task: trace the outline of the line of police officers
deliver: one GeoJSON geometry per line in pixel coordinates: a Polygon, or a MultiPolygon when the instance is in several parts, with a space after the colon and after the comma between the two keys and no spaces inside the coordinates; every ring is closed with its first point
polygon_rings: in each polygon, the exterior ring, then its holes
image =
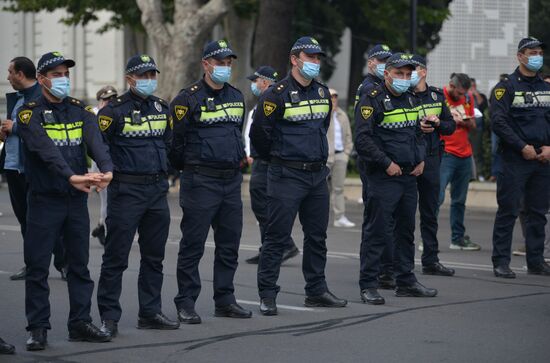
{"type": "MultiPolygon", "coordinates": [[[[25,304],[29,330],[28,350],[45,350],[50,317],[48,271],[53,245],[61,237],[66,251],[70,309],[68,324],[70,341],[106,342],[117,336],[123,271],[127,268],[130,248],[137,230],[141,257],[138,284],[139,313],[137,326],[141,329],[177,329],[180,323],[197,324],[202,322],[194,307],[202,286],[198,270],[210,226],[215,233],[214,286],[215,316],[249,319],[253,313],[236,303],[233,283],[242,228],[241,169],[246,158],[242,137],[244,105],[242,93],[228,83],[235,54],[225,40],[207,43],[202,56],[203,79],[182,90],[169,105],[154,95],[158,70],[154,60],[145,54],[132,57],[128,62],[125,75],[130,90],[99,111],[97,118],[78,100],[70,97],[69,69],[76,64],[56,51],[42,56],[36,69],[43,96],[22,106],[17,121],[25,147],[27,176],[29,184],[29,221],[25,237],[25,260],[27,271],[25,304]],[[182,171],[180,201],[183,214],[177,268],[178,293],[174,300],[179,320],[173,321],[161,312],[162,269],[170,218],[166,196],[168,163],[182,171]],[[93,326],[90,312],[93,284],[87,267],[89,252],[89,219],[86,201],[91,187],[108,188],[107,234],[97,297],[102,327],[93,326]],[[87,173],[86,153],[96,161],[100,172],[87,173]]],[[[421,57],[392,52],[382,44],[369,52],[369,74],[358,92],[355,115],[357,152],[362,162],[361,175],[364,184],[365,208],[359,284],[363,302],[382,305],[385,299],[378,293],[380,266],[384,262],[396,296],[434,297],[438,291],[419,284],[414,273],[414,230],[417,199],[419,195],[424,252],[422,257],[423,273],[450,276],[455,272],[438,263],[436,214],[441,146],[439,135],[451,134],[455,126],[440,90],[426,85],[427,62],[421,57]]],[[[327,228],[329,212],[327,133],[332,105],[327,87],[317,81],[323,50],[313,37],[298,38],[290,53],[291,70],[285,78],[255,93],[260,96],[249,134],[258,161],[266,171],[264,202],[267,207],[257,274],[261,314],[276,315],[279,271],[297,213],[304,230],[303,267],[307,307],[344,307],[348,302],[329,292],[325,277],[327,228]]],[[[525,202],[530,215],[527,238],[529,273],[550,275],[550,268],[541,257],[545,213],[548,209],[548,193],[550,146],[550,87],[538,78],[542,43],[531,38],[522,40],[518,51],[519,69],[494,90],[495,130],[504,141],[504,160],[509,163],[498,182],[499,211],[495,225],[494,263],[496,276],[512,277],[508,268],[512,227],[521,193],[526,190],[525,202]]],[[[271,76],[258,71],[253,79],[271,76]]]]}

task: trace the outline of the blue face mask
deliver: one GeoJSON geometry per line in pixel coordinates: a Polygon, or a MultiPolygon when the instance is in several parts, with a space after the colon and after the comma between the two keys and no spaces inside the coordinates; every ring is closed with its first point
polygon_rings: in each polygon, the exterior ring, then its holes
{"type": "Polygon", "coordinates": [[[261,92],[256,83],[257,82],[252,82],[251,85],[251,90],[254,96],[259,97],[261,93],[261,92]]]}
{"type": "Polygon", "coordinates": [[[536,71],[540,70],[543,65],[543,56],[539,55],[535,55],[533,56],[529,56],[528,58],[528,62],[529,63],[525,64],[526,68],[533,72],[538,72],[536,71]]]}
{"type": "Polygon", "coordinates": [[[136,82],[135,91],[141,95],[145,97],[147,97],[151,95],[156,91],[157,87],[157,80],[155,79],[137,79],[136,82]]]}
{"type": "Polygon", "coordinates": [[[375,74],[379,79],[384,79],[385,63],[381,63],[376,65],[375,74]]]}
{"type": "Polygon", "coordinates": [[[70,95],[70,79],[67,77],[56,77],[58,78],[54,78],[50,79],[51,83],[51,88],[47,90],[55,97],[59,99],[63,99],[70,95]]]}
{"type": "Polygon", "coordinates": [[[412,71],[410,82],[410,86],[412,87],[416,87],[418,84],[420,80],[419,76],[418,75],[417,71],[412,71]]]}
{"type": "Polygon", "coordinates": [[[318,64],[310,62],[306,62],[302,61],[303,65],[303,66],[300,70],[300,72],[305,79],[311,80],[315,78],[319,75],[320,71],[320,64],[318,64]]]}
{"type": "Polygon", "coordinates": [[[216,83],[221,85],[229,81],[231,77],[231,67],[229,66],[213,66],[213,70],[210,74],[212,81],[216,83]]]}
{"type": "Polygon", "coordinates": [[[411,84],[410,80],[396,78],[392,78],[392,83],[391,87],[396,93],[401,94],[405,92],[410,88],[411,84]]]}

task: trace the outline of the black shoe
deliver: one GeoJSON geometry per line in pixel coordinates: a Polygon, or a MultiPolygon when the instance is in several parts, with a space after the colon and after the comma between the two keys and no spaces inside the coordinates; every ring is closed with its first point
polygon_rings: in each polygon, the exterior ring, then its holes
{"type": "Polygon", "coordinates": [[[10,280],[24,280],[26,276],[26,267],[23,267],[16,273],[10,276],[10,280]]]}
{"type": "Polygon", "coordinates": [[[378,288],[381,289],[385,289],[392,290],[396,287],[395,281],[392,275],[384,273],[379,275],[379,284],[378,288]]]}
{"type": "Polygon", "coordinates": [[[454,269],[445,267],[445,266],[438,262],[436,262],[436,263],[422,267],[422,273],[428,275],[450,276],[452,276],[456,273],[454,269]]]}
{"type": "Polygon", "coordinates": [[[112,320],[105,320],[102,322],[102,326],[100,329],[101,331],[106,333],[112,337],[113,338],[117,336],[118,334],[118,324],[116,321],[112,320]]]}
{"type": "Polygon", "coordinates": [[[253,264],[258,264],[259,262],[260,256],[259,252],[258,254],[245,260],[246,263],[253,264]]]}
{"type": "Polygon", "coordinates": [[[516,278],[516,274],[512,271],[508,265],[503,265],[495,267],[494,268],[493,270],[496,277],[507,278],[512,279],[516,278]]]}
{"type": "Polygon", "coordinates": [[[347,304],[347,300],[337,298],[335,295],[328,291],[327,291],[321,295],[315,296],[306,296],[304,304],[306,307],[345,307],[347,304]]]}
{"type": "Polygon", "coordinates": [[[252,318],[252,312],[243,308],[239,304],[233,303],[235,304],[231,304],[223,306],[215,306],[215,316],[218,317],[242,318],[252,318]]]}
{"type": "Polygon", "coordinates": [[[0,354],[14,354],[15,350],[15,348],[13,345],[6,343],[1,337],[0,339],[0,354]]]}
{"type": "Polygon", "coordinates": [[[105,228],[104,224],[98,224],[94,229],[91,234],[93,237],[98,238],[99,241],[102,246],[104,246],[106,237],[105,228]]]}
{"type": "Polygon", "coordinates": [[[161,312],[151,317],[138,317],[138,321],[137,328],[140,329],[147,329],[168,330],[174,330],[179,328],[179,321],[172,321],[161,312]]]}
{"type": "Polygon", "coordinates": [[[107,342],[111,341],[112,337],[108,333],[104,332],[90,322],[80,321],[71,326],[69,329],[69,341],[82,341],[99,343],[103,342],[107,342]]]}
{"type": "Polygon", "coordinates": [[[528,268],[528,274],[534,274],[539,275],[550,276],[550,266],[548,263],[544,262],[539,265],[534,267],[528,268]]]}
{"type": "Polygon", "coordinates": [[[262,298],[260,302],[260,313],[266,316],[273,316],[278,314],[276,302],[275,298],[262,298]]]}
{"type": "Polygon", "coordinates": [[[27,351],[33,351],[44,350],[47,344],[47,330],[43,328],[39,328],[30,331],[30,336],[26,343],[26,347],[27,351]]]}
{"type": "Polygon", "coordinates": [[[424,286],[418,282],[415,282],[414,284],[406,286],[397,286],[395,292],[395,296],[400,297],[435,297],[438,292],[436,289],[428,288],[424,286]]]}
{"type": "Polygon", "coordinates": [[[385,300],[378,292],[376,288],[369,288],[361,291],[360,296],[361,296],[361,300],[366,303],[376,305],[380,305],[385,304],[385,300]]]}
{"type": "Polygon", "coordinates": [[[190,309],[180,308],[178,311],[178,318],[181,323],[190,324],[200,324],[201,320],[200,316],[196,313],[194,309],[190,309]]]}
{"type": "Polygon", "coordinates": [[[282,262],[283,262],[291,258],[296,256],[300,253],[299,249],[295,246],[285,250],[283,253],[282,262]]]}

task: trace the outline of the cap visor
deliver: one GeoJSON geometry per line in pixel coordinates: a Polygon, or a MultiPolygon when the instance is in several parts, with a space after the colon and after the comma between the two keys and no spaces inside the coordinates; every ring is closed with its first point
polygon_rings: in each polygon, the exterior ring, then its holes
{"type": "Polygon", "coordinates": [[[66,59],[61,63],[59,64],[64,64],[69,68],[76,66],[75,65],[75,61],[71,59],[66,59]]]}
{"type": "Polygon", "coordinates": [[[138,71],[132,73],[139,75],[140,75],[146,72],[153,70],[157,72],[157,73],[161,73],[160,72],[157,67],[150,67],[146,68],[143,68],[138,70],[138,71]]]}
{"type": "Polygon", "coordinates": [[[300,50],[307,54],[319,54],[324,57],[326,57],[326,53],[321,50],[309,49],[302,49],[300,50]]]}
{"type": "Polygon", "coordinates": [[[247,77],[246,78],[251,81],[255,81],[258,77],[259,78],[258,76],[253,74],[254,75],[251,75],[247,77]]]}
{"type": "Polygon", "coordinates": [[[227,51],[229,52],[226,52],[214,55],[214,56],[211,57],[214,58],[218,60],[222,60],[226,58],[231,57],[235,59],[237,59],[237,56],[231,51],[227,51]]]}

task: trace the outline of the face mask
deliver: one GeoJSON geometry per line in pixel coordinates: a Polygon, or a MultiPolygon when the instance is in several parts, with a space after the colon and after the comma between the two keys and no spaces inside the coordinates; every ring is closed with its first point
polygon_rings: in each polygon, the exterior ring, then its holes
{"type": "Polygon", "coordinates": [[[231,77],[231,67],[229,66],[213,66],[213,70],[210,74],[212,81],[220,85],[225,83],[229,81],[231,77]]]}
{"type": "Polygon", "coordinates": [[[401,94],[407,91],[410,87],[410,80],[396,78],[392,78],[392,83],[391,87],[396,93],[401,94]]]}
{"type": "Polygon", "coordinates": [[[50,93],[55,97],[59,99],[63,99],[70,95],[70,79],[67,77],[58,77],[56,78],[50,79],[51,83],[51,88],[47,88],[50,93]]]}
{"type": "Polygon", "coordinates": [[[416,87],[418,84],[420,80],[419,76],[418,75],[417,71],[413,71],[411,75],[410,84],[411,87],[416,87]]]}
{"type": "Polygon", "coordinates": [[[252,82],[251,85],[251,90],[254,96],[259,97],[261,93],[261,92],[256,83],[254,82],[252,82]]]}
{"type": "Polygon", "coordinates": [[[379,63],[381,64],[377,64],[375,70],[375,75],[380,79],[384,79],[385,63],[379,63]]]}
{"type": "Polygon", "coordinates": [[[310,62],[306,62],[302,61],[303,65],[303,66],[300,70],[300,72],[305,79],[311,80],[318,76],[320,71],[320,64],[318,64],[310,62]]]}
{"type": "Polygon", "coordinates": [[[136,82],[135,88],[136,92],[145,97],[152,95],[156,90],[157,88],[157,80],[155,79],[137,79],[136,82]]]}
{"type": "Polygon", "coordinates": [[[539,55],[535,55],[533,56],[529,56],[528,58],[528,62],[529,63],[525,64],[526,68],[533,72],[537,72],[543,65],[543,56],[539,55]]]}

